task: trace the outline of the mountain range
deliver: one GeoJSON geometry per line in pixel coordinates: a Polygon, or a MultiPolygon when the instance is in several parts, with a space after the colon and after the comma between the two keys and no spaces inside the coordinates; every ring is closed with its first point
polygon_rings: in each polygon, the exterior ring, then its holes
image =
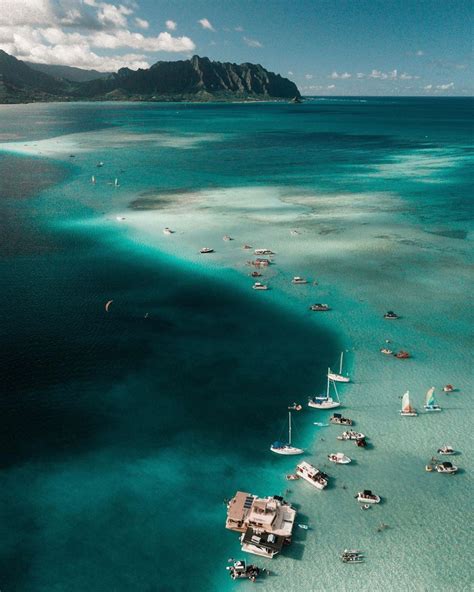
{"type": "Polygon", "coordinates": [[[300,94],[295,84],[282,76],[268,71],[260,65],[247,63],[239,64],[215,62],[205,57],[194,56],[190,59],[171,62],[159,61],[147,69],[131,70],[125,67],[112,74],[67,67],[26,63],[0,50],[0,103],[94,100],[165,101],[263,100],[300,98],[300,94]]]}

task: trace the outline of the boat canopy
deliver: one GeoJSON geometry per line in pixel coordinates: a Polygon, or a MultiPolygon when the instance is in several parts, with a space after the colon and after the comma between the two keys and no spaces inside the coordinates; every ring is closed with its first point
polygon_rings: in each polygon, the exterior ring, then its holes
{"type": "Polygon", "coordinates": [[[287,445],[286,444],[280,441],[275,441],[272,445],[273,448],[283,448],[287,445]]]}

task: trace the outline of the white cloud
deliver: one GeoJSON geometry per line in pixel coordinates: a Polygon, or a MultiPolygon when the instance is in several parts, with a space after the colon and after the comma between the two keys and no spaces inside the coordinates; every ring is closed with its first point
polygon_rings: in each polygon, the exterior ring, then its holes
{"type": "Polygon", "coordinates": [[[177,23],[175,21],[171,20],[167,20],[166,23],[166,28],[171,31],[177,30],[176,29],[177,27],[177,23]]]}
{"type": "Polygon", "coordinates": [[[350,73],[346,72],[340,74],[336,71],[334,71],[329,77],[333,79],[348,79],[352,77],[352,76],[350,73]]]}
{"type": "Polygon", "coordinates": [[[139,33],[132,33],[127,30],[120,30],[113,34],[102,32],[95,33],[89,36],[89,43],[94,47],[108,49],[114,49],[122,47],[128,47],[144,51],[155,52],[159,51],[174,52],[187,52],[195,49],[195,43],[189,38],[184,36],[180,37],[174,37],[167,32],[161,32],[158,36],[152,37],[146,37],[139,33]]]}
{"type": "Polygon", "coordinates": [[[421,57],[421,56],[425,55],[423,50],[417,50],[415,53],[416,56],[421,57]]]}
{"type": "Polygon", "coordinates": [[[287,74],[289,76],[293,76],[294,74],[292,71],[288,71],[287,74]]]}
{"type": "Polygon", "coordinates": [[[432,90],[433,86],[432,84],[429,84],[423,87],[423,89],[427,91],[428,91],[432,90]]]}
{"type": "Polygon", "coordinates": [[[244,30],[242,26],[237,26],[233,29],[237,32],[243,32],[244,30]]]}
{"type": "Polygon", "coordinates": [[[305,79],[307,80],[311,80],[313,77],[313,75],[311,74],[305,74],[305,79]]]}
{"type": "Polygon", "coordinates": [[[332,85],[328,85],[327,88],[329,90],[331,90],[337,87],[336,86],[335,84],[330,84],[332,85]]]}
{"type": "Polygon", "coordinates": [[[50,4],[49,0],[1,0],[0,25],[11,26],[34,25],[45,25],[54,22],[55,18],[54,13],[50,4]]]}
{"type": "Polygon", "coordinates": [[[207,29],[211,31],[215,31],[215,29],[207,18],[203,18],[197,21],[202,26],[202,28],[207,29]]]}
{"type": "Polygon", "coordinates": [[[263,44],[257,40],[256,39],[252,39],[244,36],[243,39],[246,44],[250,47],[257,48],[262,48],[263,46],[263,44]]]}
{"type": "Polygon", "coordinates": [[[436,87],[437,90],[443,90],[441,91],[449,90],[454,88],[454,84],[455,83],[451,82],[450,83],[438,85],[436,87]]]}
{"type": "Polygon", "coordinates": [[[398,77],[398,70],[396,69],[393,70],[388,72],[384,72],[379,70],[373,69],[369,75],[368,73],[368,78],[385,80],[389,79],[390,80],[396,80],[398,77]]]}
{"type": "Polygon", "coordinates": [[[149,27],[149,23],[148,21],[137,17],[136,19],[135,17],[135,24],[139,27],[143,29],[148,29],[149,27]]]}
{"type": "Polygon", "coordinates": [[[415,75],[411,75],[406,73],[403,73],[399,75],[400,80],[412,80],[419,79],[420,77],[415,75]]]}
{"type": "Polygon", "coordinates": [[[127,27],[127,19],[126,17],[133,13],[133,10],[122,5],[117,6],[112,4],[105,3],[101,3],[97,14],[98,22],[106,26],[119,27],[127,27]]]}
{"type": "Polygon", "coordinates": [[[360,72],[359,71],[356,75],[356,76],[358,79],[362,79],[365,78],[365,74],[360,72]]]}

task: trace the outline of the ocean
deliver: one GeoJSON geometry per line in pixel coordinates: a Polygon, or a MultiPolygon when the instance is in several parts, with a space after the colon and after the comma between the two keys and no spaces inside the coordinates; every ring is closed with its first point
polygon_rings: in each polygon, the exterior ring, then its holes
{"type": "Polygon", "coordinates": [[[272,561],[253,556],[247,558],[272,572],[257,585],[267,591],[463,591],[472,585],[468,552],[472,544],[472,484],[470,383],[472,378],[472,315],[468,301],[472,285],[472,105],[470,99],[400,98],[312,99],[302,104],[167,104],[123,103],[37,104],[0,107],[0,238],[2,357],[0,456],[0,588],[6,592],[205,591],[247,590],[253,583],[231,581],[225,568],[229,558],[243,558],[236,533],[225,530],[226,501],[239,489],[261,495],[282,495],[298,509],[297,522],[310,525],[310,530],[295,529],[293,544],[272,561]],[[369,439],[366,451],[335,438],[344,428],[315,426],[331,414],[306,407],[307,397],[325,390],[327,367],[335,366],[342,350],[352,383],[338,386],[344,412],[369,439]],[[293,442],[306,450],[304,458],[330,475],[330,487],[322,492],[286,479],[300,457],[285,458],[270,453],[270,443],[286,437],[288,405],[299,401],[305,409],[293,415],[293,442]],[[460,451],[452,460],[461,470],[454,476],[426,473],[425,466],[443,443],[460,451]],[[250,262],[255,248],[273,249],[275,262],[261,273],[269,291],[253,291],[250,262]],[[382,496],[382,504],[361,513],[353,494],[367,487],[382,496]],[[367,556],[364,564],[343,565],[337,557],[343,548],[361,548],[367,556]],[[419,417],[399,417],[401,395],[409,389],[419,417]],[[442,413],[423,413],[423,395],[433,385],[442,413]],[[354,459],[348,467],[327,463],[327,454],[339,450],[354,459]],[[381,347],[411,352],[408,361],[380,354],[381,347]],[[308,311],[313,302],[329,303],[327,314],[308,311]],[[296,274],[308,278],[308,285],[294,286],[290,280],[296,274]],[[397,322],[382,319],[388,309],[401,315],[397,322]],[[457,388],[448,396],[441,388],[449,382],[457,388]],[[216,252],[201,256],[204,245],[216,252]]]}

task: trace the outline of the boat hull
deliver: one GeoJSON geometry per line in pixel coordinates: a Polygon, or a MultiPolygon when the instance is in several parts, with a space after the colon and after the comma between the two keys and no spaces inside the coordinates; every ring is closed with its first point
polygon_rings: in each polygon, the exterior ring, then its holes
{"type": "Polygon", "coordinates": [[[333,373],[331,373],[327,375],[329,379],[335,381],[335,382],[348,383],[350,382],[350,378],[349,377],[333,373]]]}
{"type": "Polygon", "coordinates": [[[376,504],[380,503],[381,499],[379,496],[376,496],[375,499],[369,498],[364,497],[360,495],[357,496],[357,501],[361,503],[368,504],[376,504]]]}
{"type": "Polygon", "coordinates": [[[408,416],[413,417],[418,415],[418,413],[416,412],[408,412],[400,411],[400,416],[408,416]]]}
{"type": "Polygon", "coordinates": [[[340,407],[341,403],[335,401],[322,403],[317,403],[313,401],[308,401],[308,406],[312,408],[325,410],[340,407]]]}
{"type": "Polygon", "coordinates": [[[435,411],[441,411],[442,409],[441,407],[436,405],[437,406],[424,406],[424,408],[425,410],[430,412],[435,411]]]}
{"type": "Polygon", "coordinates": [[[281,448],[276,448],[272,446],[271,445],[270,450],[273,452],[277,454],[284,455],[299,455],[304,453],[304,451],[305,450],[294,447],[289,446],[281,448]]]}

